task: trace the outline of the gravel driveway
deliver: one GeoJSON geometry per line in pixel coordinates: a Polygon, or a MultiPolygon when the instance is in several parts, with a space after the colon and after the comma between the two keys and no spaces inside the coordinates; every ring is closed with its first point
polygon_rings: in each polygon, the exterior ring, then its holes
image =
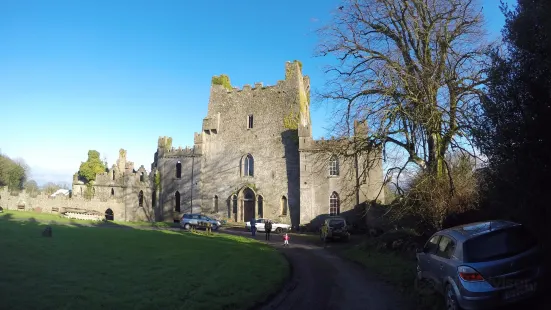
{"type": "MultiPolygon", "coordinates": [[[[274,234],[271,238],[275,241],[267,242],[277,248],[288,257],[293,269],[293,275],[287,286],[272,300],[259,309],[265,310],[272,309],[349,309],[389,310],[394,309],[405,310],[412,309],[399,293],[392,287],[370,275],[361,267],[351,262],[345,260],[331,253],[322,247],[314,244],[306,238],[291,236],[290,247],[284,249],[281,235],[274,234]]],[[[228,230],[220,232],[246,236],[250,237],[250,233],[228,230]]],[[[258,233],[255,239],[264,241],[264,233],[258,233]]]]}

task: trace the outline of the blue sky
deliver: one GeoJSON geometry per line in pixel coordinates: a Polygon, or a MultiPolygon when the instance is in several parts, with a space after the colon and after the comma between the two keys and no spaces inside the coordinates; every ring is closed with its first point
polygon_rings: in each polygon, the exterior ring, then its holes
{"type": "MultiPolygon", "coordinates": [[[[172,136],[176,146],[192,145],[193,133],[201,129],[202,120],[206,114],[211,79],[212,75],[228,74],[234,86],[262,82],[268,86],[284,78],[284,63],[295,59],[302,60],[304,73],[310,75],[314,90],[324,85],[325,79],[322,68],[330,59],[312,57],[318,39],[313,32],[330,19],[330,12],[339,6],[339,1],[318,0],[314,1],[226,1],[222,0],[206,1],[106,1],[102,0],[48,1],[2,0],[0,6],[0,108],[1,114],[0,151],[13,158],[21,157],[30,165],[33,177],[40,183],[49,181],[70,183],[72,175],[86,158],[89,149],[96,149],[113,165],[120,148],[128,150],[128,159],[149,169],[159,136],[172,136]]],[[[498,36],[504,19],[498,9],[499,0],[481,0],[491,36],[498,36]]],[[[330,122],[330,110],[314,102],[312,109],[313,132],[315,139],[326,135],[330,122]]]]}

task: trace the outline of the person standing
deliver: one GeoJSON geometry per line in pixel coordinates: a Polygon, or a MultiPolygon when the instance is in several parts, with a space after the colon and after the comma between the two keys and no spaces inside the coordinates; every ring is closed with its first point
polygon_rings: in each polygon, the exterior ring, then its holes
{"type": "Polygon", "coordinates": [[[286,233],[285,232],[284,239],[284,246],[289,246],[289,235],[286,233]]]}
{"type": "Polygon", "coordinates": [[[250,222],[252,235],[253,237],[255,236],[256,228],[256,222],[254,218],[255,217],[251,218],[250,222]]]}
{"type": "Polygon", "coordinates": [[[266,240],[270,240],[270,235],[272,228],[272,223],[269,219],[265,224],[265,230],[266,236],[266,240]]]}

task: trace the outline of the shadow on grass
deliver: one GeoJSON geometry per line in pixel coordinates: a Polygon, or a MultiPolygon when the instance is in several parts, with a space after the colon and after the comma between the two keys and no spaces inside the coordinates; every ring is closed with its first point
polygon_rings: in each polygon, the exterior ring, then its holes
{"type": "Polygon", "coordinates": [[[9,308],[17,309],[36,308],[31,299],[25,297],[26,292],[33,291],[34,296],[41,300],[40,309],[58,309],[62,307],[89,309],[106,308],[131,309],[174,308],[174,304],[187,309],[207,308],[226,309],[245,309],[257,306],[258,302],[264,301],[287,280],[289,267],[285,259],[270,246],[247,238],[217,234],[191,233],[178,230],[154,230],[118,224],[114,222],[55,221],[51,220],[46,223],[33,217],[22,219],[9,213],[2,213],[0,217],[0,268],[1,272],[0,287],[3,297],[2,303],[9,308]],[[46,226],[52,226],[52,238],[45,238],[40,235],[46,226]]]}

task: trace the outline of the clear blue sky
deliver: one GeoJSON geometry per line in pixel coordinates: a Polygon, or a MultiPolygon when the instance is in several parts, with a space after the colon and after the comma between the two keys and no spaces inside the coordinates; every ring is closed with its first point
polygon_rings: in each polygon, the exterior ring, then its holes
{"type": "MultiPolygon", "coordinates": [[[[322,67],[330,59],[312,58],[317,39],[313,32],[329,19],[331,11],[339,6],[339,1],[318,0],[306,1],[223,1],[158,1],[52,0],[48,1],[2,0],[0,4],[0,108],[1,114],[0,149],[6,156],[24,158],[32,170],[32,177],[41,183],[49,181],[70,183],[72,175],[86,158],[88,149],[96,149],[113,165],[120,148],[126,148],[129,158],[138,167],[143,164],[149,172],[159,135],[173,136],[175,146],[192,145],[193,133],[201,129],[202,119],[206,116],[211,76],[224,73],[230,76],[233,85],[239,86],[261,82],[268,86],[284,78],[284,62],[296,59],[303,61],[303,72],[311,76],[313,89],[321,87],[324,82],[322,67]]],[[[482,0],[490,34],[498,35],[504,19],[498,9],[499,0],[482,0]]],[[[329,116],[325,108],[313,103],[312,119],[315,139],[325,135],[329,116]]]]}

